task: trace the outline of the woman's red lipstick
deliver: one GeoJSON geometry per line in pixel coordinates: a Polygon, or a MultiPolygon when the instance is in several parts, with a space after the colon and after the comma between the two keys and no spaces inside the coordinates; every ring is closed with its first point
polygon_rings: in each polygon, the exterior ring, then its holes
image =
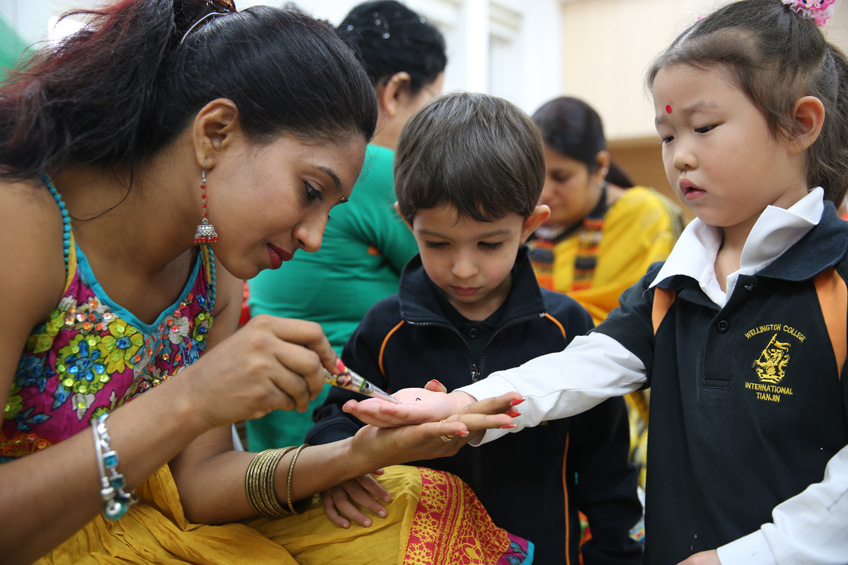
{"type": "Polygon", "coordinates": [[[271,244],[268,244],[268,251],[272,269],[277,269],[281,267],[283,262],[293,259],[293,254],[284,249],[279,248],[271,244]]]}

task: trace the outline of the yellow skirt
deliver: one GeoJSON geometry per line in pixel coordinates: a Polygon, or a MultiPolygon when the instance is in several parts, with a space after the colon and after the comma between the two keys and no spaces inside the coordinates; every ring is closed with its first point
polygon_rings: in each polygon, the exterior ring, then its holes
{"type": "Polygon", "coordinates": [[[36,563],[41,564],[199,564],[248,564],[383,565],[504,565],[508,563],[531,565],[533,544],[496,527],[469,487],[454,475],[424,468],[404,466],[389,467],[379,481],[393,496],[386,518],[375,517],[370,528],[354,524],[347,530],[334,525],[325,515],[320,496],[315,496],[304,514],[274,520],[259,518],[222,525],[193,524],[185,518],[176,487],[169,468],[165,465],[136,490],[140,499],[121,520],[110,521],[98,516],[75,535],[36,563]]]}

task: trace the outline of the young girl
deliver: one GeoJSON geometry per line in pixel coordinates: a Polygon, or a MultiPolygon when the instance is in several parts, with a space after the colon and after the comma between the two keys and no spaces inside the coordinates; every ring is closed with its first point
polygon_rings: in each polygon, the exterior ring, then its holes
{"type": "MultiPolygon", "coordinates": [[[[848,227],[835,213],[848,184],[848,133],[843,102],[848,99],[848,62],[841,52],[826,42],[818,27],[833,9],[832,2],[749,0],[727,5],[687,29],[657,60],[648,74],[668,178],[683,202],[697,214],[668,258],[622,295],[621,304],[590,336],[575,339],[568,348],[446,395],[434,392],[422,401],[393,407],[370,400],[346,408],[373,423],[394,423],[443,418],[474,398],[485,398],[510,390],[525,396],[517,429],[581,412],[606,398],[650,386],[652,395],[646,516],[647,563],[844,563],[848,557],[848,425],[848,383],[841,375],[846,353],[846,277],[848,273],[848,227]]],[[[487,432],[484,442],[507,432],[487,432]]],[[[400,398],[426,391],[396,392],[400,398]]]]}
{"type": "MultiPolygon", "coordinates": [[[[7,298],[0,338],[0,402],[5,408],[0,445],[0,555],[5,563],[53,562],[210,562],[293,563],[292,552],[303,562],[397,563],[413,507],[430,489],[416,470],[392,472],[390,480],[413,487],[385,508],[389,493],[372,482],[362,508],[385,516],[366,537],[330,526],[319,507],[290,520],[267,520],[296,512],[295,501],[388,464],[456,451],[438,436],[513,421],[502,413],[385,435],[371,428],[349,441],[323,446],[271,450],[258,454],[233,451],[230,424],[278,409],[303,409],[322,387],[324,371],[338,361],[319,325],[260,316],[233,336],[239,314],[243,280],[290,259],[297,250],[317,250],[331,208],[349,197],[378,117],[373,87],[351,51],[331,28],[297,12],[258,7],[238,13],[228,0],[124,0],[91,13],[86,28],[37,56],[0,88],[0,291],[7,298]],[[313,536],[327,522],[333,536],[313,536]]],[[[472,496],[463,497],[468,506],[451,519],[483,528],[468,536],[484,542],[476,547],[492,564],[511,546],[509,536],[483,520],[472,496]]],[[[416,543],[427,543],[431,529],[416,529],[416,543]]],[[[441,484],[468,490],[456,480],[438,475],[441,484]]],[[[369,526],[371,521],[358,510],[349,517],[369,526]]],[[[439,562],[453,562],[448,554],[435,552],[439,562]]],[[[508,401],[485,410],[506,411],[508,401]]]]}

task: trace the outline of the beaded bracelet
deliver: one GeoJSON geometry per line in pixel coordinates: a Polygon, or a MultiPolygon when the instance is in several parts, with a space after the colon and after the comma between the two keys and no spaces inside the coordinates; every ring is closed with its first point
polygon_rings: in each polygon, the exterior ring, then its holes
{"type": "Polygon", "coordinates": [[[91,421],[101,485],[100,493],[104,502],[104,514],[107,519],[114,520],[121,518],[138,499],[134,492],[127,493],[123,490],[126,484],[124,476],[116,471],[119,460],[118,455],[110,446],[111,438],[108,432],[106,422],[109,413],[105,413],[91,421]],[[107,478],[107,469],[110,474],[107,478]]]}
{"type": "Polygon", "coordinates": [[[294,447],[285,447],[287,448],[271,449],[260,452],[250,461],[245,477],[245,489],[248,501],[253,510],[260,516],[271,518],[278,518],[289,514],[288,510],[280,503],[276,496],[275,481],[276,469],[280,461],[286,453],[296,448],[294,447]]]}
{"type": "Polygon", "coordinates": [[[297,514],[303,511],[310,501],[309,499],[302,501],[299,508],[296,510],[292,502],[291,491],[291,485],[293,472],[297,458],[303,449],[309,445],[305,443],[298,447],[294,454],[290,463],[287,479],[286,499],[289,510],[293,514],[297,514]]]}

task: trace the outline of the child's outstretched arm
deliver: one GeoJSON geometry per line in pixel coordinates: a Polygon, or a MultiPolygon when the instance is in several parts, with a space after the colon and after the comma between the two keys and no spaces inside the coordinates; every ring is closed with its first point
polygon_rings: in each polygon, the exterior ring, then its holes
{"type": "Polygon", "coordinates": [[[425,389],[402,389],[393,395],[404,402],[399,405],[372,398],[361,402],[350,401],[344,406],[344,410],[373,425],[387,427],[430,421],[438,421],[461,411],[477,400],[512,394],[515,399],[524,398],[527,402],[521,406],[522,417],[516,419],[517,427],[511,430],[498,429],[487,431],[481,442],[485,443],[508,433],[537,425],[544,420],[568,417],[582,412],[613,396],[621,396],[640,388],[645,382],[645,368],[642,362],[615,340],[600,333],[593,333],[578,337],[563,351],[538,357],[516,368],[491,374],[488,378],[445,394],[425,389]]]}

